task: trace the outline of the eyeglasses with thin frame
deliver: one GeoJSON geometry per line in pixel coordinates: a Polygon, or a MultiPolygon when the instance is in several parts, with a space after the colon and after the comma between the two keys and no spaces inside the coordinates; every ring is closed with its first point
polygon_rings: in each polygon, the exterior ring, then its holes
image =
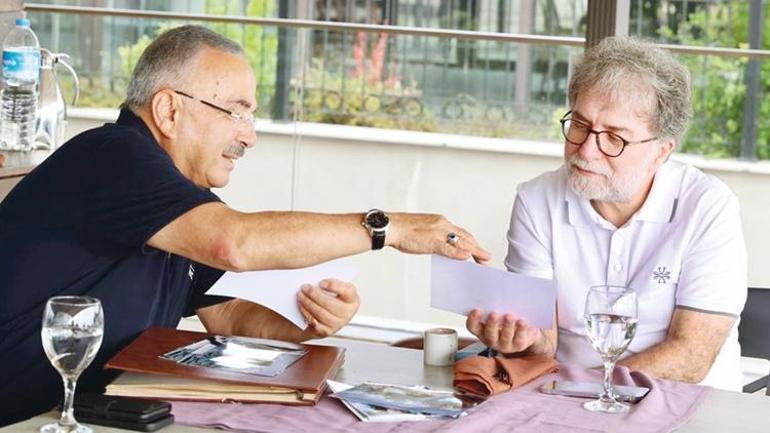
{"type": "Polygon", "coordinates": [[[176,93],[180,95],[191,99],[199,102],[209,107],[221,112],[225,114],[232,120],[237,123],[244,123],[249,125],[253,127],[255,120],[254,116],[252,116],[242,113],[238,113],[227,109],[205,100],[194,97],[187,93],[177,90],[172,90],[176,93]]]}
{"type": "Polygon", "coordinates": [[[657,136],[639,141],[631,141],[627,140],[615,133],[610,131],[597,131],[590,128],[587,124],[569,117],[572,113],[571,109],[563,117],[560,121],[562,128],[562,132],[567,142],[577,146],[583,145],[586,141],[591,133],[594,133],[597,146],[600,151],[605,155],[609,157],[617,157],[622,154],[626,146],[645,143],[657,140],[657,136]]]}

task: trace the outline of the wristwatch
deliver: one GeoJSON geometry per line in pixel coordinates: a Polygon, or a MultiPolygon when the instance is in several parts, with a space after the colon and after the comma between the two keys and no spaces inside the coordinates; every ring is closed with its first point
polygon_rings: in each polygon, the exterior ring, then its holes
{"type": "Polygon", "coordinates": [[[384,211],[377,209],[370,209],[365,215],[362,224],[368,231],[372,240],[372,250],[378,250],[383,248],[385,244],[385,240],[388,229],[390,225],[390,221],[388,216],[384,211]]]}

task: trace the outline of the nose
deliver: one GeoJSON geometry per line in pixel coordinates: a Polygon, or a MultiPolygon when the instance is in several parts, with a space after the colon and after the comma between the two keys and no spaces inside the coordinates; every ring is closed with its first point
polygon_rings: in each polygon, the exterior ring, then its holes
{"type": "Polygon", "coordinates": [[[582,145],[578,149],[577,153],[585,160],[589,161],[599,159],[603,157],[603,153],[599,150],[598,135],[593,131],[589,131],[588,135],[582,145]]]}
{"type": "Polygon", "coordinates": [[[251,148],[256,145],[257,137],[255,126],[251,118],[249,121],[244,123],[243,127],[240,128],[239,141],[244,144],[246,148],[251,148]]]}

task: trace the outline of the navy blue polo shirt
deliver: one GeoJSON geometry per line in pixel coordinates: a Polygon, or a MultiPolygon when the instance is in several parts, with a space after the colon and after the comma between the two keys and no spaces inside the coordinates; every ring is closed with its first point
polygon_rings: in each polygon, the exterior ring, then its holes
{"type": "Polygon", "coordinates": [[[103,368],[105,362],[146,328],[152,326],[176,327],[181,317],[197,308],[224,300],[203,295],[222,273],[179,256],[151,248],[145,244],[156,232],[187,211],[201,204],[220,200],[215,194],[194,184],[180,173],[141,119],[128,110],[122,110],[117,122],[82,133],[65,144],[23,179],[0,204],[0,360],[0,425],[51,408],[63,395],[62,380],[43,352],[40,334],[43,309],[47,298],[58,295],[86,295],[100,299],[104,307],[105,333],[97,357],[78,382],[78,390],[99,390],[109,378],[103,368]]]}

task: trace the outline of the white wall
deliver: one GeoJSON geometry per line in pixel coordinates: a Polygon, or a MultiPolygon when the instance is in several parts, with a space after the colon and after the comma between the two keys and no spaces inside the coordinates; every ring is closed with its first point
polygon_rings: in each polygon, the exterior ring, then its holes
{"type": "MultiPolygon", "coordinates": [[[[526,142],[324,125],[259,124],[259,144],[238,162],[229,186],[216,192],[233,207],[246,211],[294,209],[323,212],[360,212],[376,207],[392,211],[434,212],[444,214],[476,235],[481,244],[494,253],[493,265],[501,268],[506,251],[505,234],[517,184],[560,165],[561,145],[526,142]]],[[[409,256],[387,250],[367,253],[353,258],[361,270],[356,280],[362,297],[361,315],[461,326],[463,322],[459,316],[434,310],[429,307],[429,258],[409,256]]],[[[749,254],[749,283],[770,288],[770,267],[767,262],[770,251],[770,225],[765,222],[770,203],[770,164],[727,161],[705,161],[695,158],[696,163],[725,181],[737,194],[743,208],[743,220],[749,254]]],[[[71,121],[70,133],[102,123],[88,120],[71,121]]]]}

